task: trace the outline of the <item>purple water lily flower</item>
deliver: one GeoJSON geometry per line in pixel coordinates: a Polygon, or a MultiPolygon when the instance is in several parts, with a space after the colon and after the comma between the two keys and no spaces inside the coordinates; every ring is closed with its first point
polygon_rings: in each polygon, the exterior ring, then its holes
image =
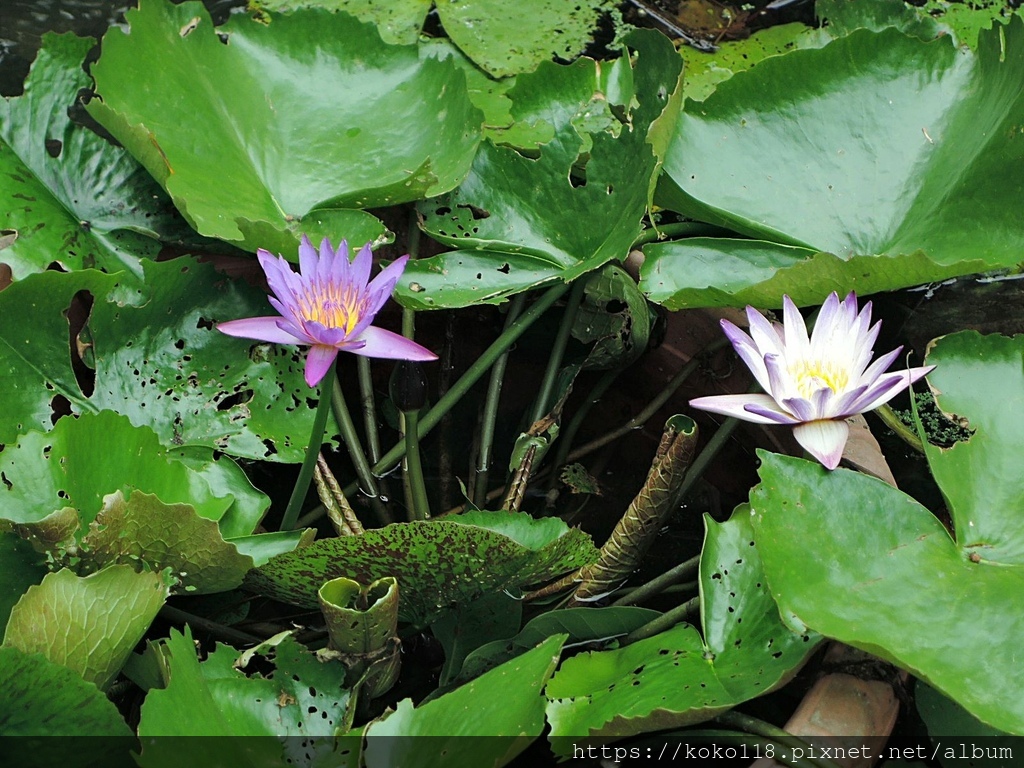
{"type": "Polygon", "coordinates": [[[746,307],[750,328],[750,336],[725,319],[720,323],[738,354],[767,394],[743,394],[703,397],[689,401],[693,407],[757,423],[791,425],[798,443],[830,470],[839,465],[849,432],[846,417],[875,409],[931,371],[935,366],[916,367],[903,371],[884,373],[901,352],[899,347],[870,364],[881,322],[871,326],[871,302],[858,313],[856,294],[852,292],[842,302],[834,291],[825,302],[809,339],[803,318],[789,296],[783,296],[783,325],[773,324],[751,306],[746,307]]]}
{"type": "Polygon", "coordinates": [[[409,256],[402,256],[383,269],[372,281],[368,281],[372,263],[370,244],[365,244],[350,262],[348,243],[343,240],[336,251],[325,237],[318,251],[304,235],[299,248],[300,272],[296,273],[285,259],[260,248],[257,255],[273,294],[268,300],[280,315],[234,320],[218,324],[217,328],[225,334],[268,342],[310,346],[305,369],[305,380],[311,387],[319,384],[341,350],[369,357],[423,361],[437,359],[436,355],[418,344],[398,334],[370,325],[376,314],[390,296],[409,256]]]}

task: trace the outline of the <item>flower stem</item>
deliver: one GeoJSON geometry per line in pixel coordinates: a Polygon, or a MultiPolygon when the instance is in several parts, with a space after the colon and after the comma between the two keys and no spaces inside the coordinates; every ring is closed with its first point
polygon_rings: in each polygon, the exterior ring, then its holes
{"type": "Polygon", "coordinates": [[[339,381],[335,375],[331,385],[331,399],[334,413],[346,447],[353,464],[360,485],[369,498],[375,515],[386,523],[391,522],[389,514],[381,501],[376,479],[367,460],[344,397],[339,381]]]}
{"type": "Polygon", "coordinates": [[[336,365],[332,364],[320,384],[320,397],[314,417],[312,430],[302,465],[279,528],[280,531],[293,530],[311,483],[324,436],[332,399],[330,392],[336,381],[336,365]]]}
{"type": "MultiPolygon", "coordinates": [[[[480,445],[473,491],[471,497],[477,505],[482,507],[486,498],[490,463],[499,402],[509,353],[506,349],[496,360],[492,369],[485,400],[480,433],[480,445]]],[[[526,294],[521,292],[512,301],[508,310],[503,332],[512,327],[523,310],[526,294]]]]}
{"type": "Polygon", "coordinates": [[[532,425],[547,414],[555,383],[582,298],[586,282],[586,278],[579,278],[573,284],[564,313],[562,321],[553,343],[546,368],[529,422],[532,425]]]}
{"type": "Polygon", "coordinates": [[[630,250],[641,247],[647,244],[672,238],[705,237],[719,237],[731,235],[735,237],[731,230],[713,225],[700,222],[678,222],[644,230],[641,234],[630,246],[630,250]]]}
{"type": "Polygon", "coordinates": [[[418,431],[419,411],[411,410],[404,413],[406,454],[405,458],[410,507],[410,515],[412,520],[424,520],[430,518],[429,503],[426,492],[420,452],[418,431]]]}
{"type": "Polygon", "coordinates": [[[375,405],[375,400],[371,372],[371,359],[364,356],[356,356],[357,362],[358,379],[360,388],[360,400],[363,414],[364,424],[367,439],[368,457],[370,461],[375,462],[380,458],[381,452],[375,405]]]}
{"type": "Polygon", "coordinates": [[[655,596],[664,592],[670,587],[689,578],[699,571],[700,555],[698,554],[657,577],[639,586],[625,594],[610,605],[615,606],[635,606],[655,596]]]}
{"type": "MultiPolygon", "coordinates": [[[[441,419],[449,410],[465,396],[472,387],[497,360],[505,352],[510,348],[521,335],[569,289],[568,284],[558,284],[551,288],[539,299],[509,328],[504,331],[478,358],[459,379],[418,422],[418,436],[421,440],[441,419]]],[[[371,469],[378,476],[392,469],[405,454],[407,447],[404,441],[390,449],[371,469]]]]}
{"type": "Polygon", "coordinates": [[[700,610],[700,597],[696,596],[675,608],[668,611],[652,621],[640,627],[629,634],[621,641],[621,645],[627,645],[653,636],[669,629],[694,614],[698,614],[700,610]]]}
{"type": "Polygon", "coordinates": [[[884,404],[878,408],[874,412],[890,430],[891,430],[902,440],[913,449],[919,453],[924,454],[924,447],[921,439],[917,433],[909,427],[898,417],[889,404],[884,404]]]}

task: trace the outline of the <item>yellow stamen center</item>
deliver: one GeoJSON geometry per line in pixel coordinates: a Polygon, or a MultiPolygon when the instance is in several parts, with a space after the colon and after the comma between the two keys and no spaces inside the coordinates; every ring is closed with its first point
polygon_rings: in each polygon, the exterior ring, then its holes
{"type": "Polygon", "coordinates": [[[304,320],[317,322],[328,328],[339,328],[344,330],[346,334],[350,333],[358,322],[362,303],[359,294],[347,286],[340,286],[333,283],[316,283],[308,286],[305,292],[299,297],[299,310],[304,320]]]}
{"type": "Polygon", "coordinates": [[[808,399],[817,391],[826,387],[837,393],[845,391],[849,383],[849,371],[844,367],[832,361],[810,360],[799,360],[789,366],[789,372],[793,379],[801,397],[808,399]]]}

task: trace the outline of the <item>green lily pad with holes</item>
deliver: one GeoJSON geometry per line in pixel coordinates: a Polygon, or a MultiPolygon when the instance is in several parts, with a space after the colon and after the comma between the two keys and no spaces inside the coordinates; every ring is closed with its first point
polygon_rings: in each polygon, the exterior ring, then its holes
{"type": "MultiPolygon", "coordinates": [[[[5,408],[0,420],[0,443],[15,443],[19,434],[50,427],[53,414],[66,399],[75,413],[118,412],[136,425],[151,427],[164,447],[213,449],[236,456],[288,462],[301,462],[312,424],[318,394],[304,383],[302,372],[304,351],[297,348],[255,343],[216,331],[216,322],[268,314],[265,292],[228,279],[209,265],[182,257],[168,262],[145,262],[143,284],[90,270],[63,274],[51,271],[19,280],[0,293],[0,314],[9,319],[0,329],[0,383],[5,393],[5,408]],[[72,341],[65,312],[84,296],[91,308],[83,334],[72,341]],[[74,370],[69,356],[82,340],[92,344],[89,362],[95,369],[74,370]]],[[[242,495],[243,478],[238,470],[220,471],[242,495]]],[[[266,504],[250,490],[244,492],[248,504],[266,504]]],[[[228,537],[251,532],[252,528],[227,532],[228,537]]],[[[245,516],[256,515],[255,509],[246,509],[245,516]]],[[[224,477],[216,482],[223,489],[224,477]]]]}
{"type": "Polygon", "coordinates": [[[297,8],[320,8],[332,11],[342,11],[364,22],[374,24],[383,40],[388,43],[397,44],[413,44],[418,41],[425,18],[434,0],[258,0],[253,6],[263,10],[285,12],[291,11],[297,8]]]}
{"type": "Polygon", "coordinates": [[[344,687],[345,666],[336,662],[323,662],[290,637],[278,638],[243,654],[229,646],[219,645],[203,662],[199,662],[189,629],[182,633],[172,629],[163,646],[167,661],[165,687],[150,690],[142,707],[138,732],[144,743],[138,762],[141,768],[174,768],[183,764],[201,766],[230,765],[245,768],[269,768],[293,761],[314,768],[358,766],[359,738],[332,739],[336,729],[343,729],[351,694],[344,687]],[[255,655],[263,657],[273,670],[247,673],[244,669],[255,655]],[[159,737],[226,737],[222,738],[163,738],[159,737]]]}
{"type": "Polygon", "coordinates": [[[718,524],[705,515],[706,532],[700,567],[701,622],[703,634],[690,624],[681,624],[659,634],[618,649],[585,653],[565,660],[546,689],[552,746],[558,754],[571,754],[574,738],[622,737],[698,723],[784,684],[794,675],[820,639],[815,633],[796,634],[784,625],[766,584],[758,549],[754,545],[749,509],[741,504],[727,523],[718,524]]]}
{"type": "MultiPolygon", "coordinates": [[[[1024,619],[1016,609],[1017,597],[1024,589],[1024,564],[999,561],[1000,547],[987,552],[969,532],[958,531],[959,544],[936,517],[910,497],[872,477],[843,469],[830,472],[816,463],[762,452],[761,483],[751,492],[755,537],[774,598],[794,626],[804,626],[901,666],[961,705],[980,721],[1009,733],[1024,734],[1024,705],[1019,694],[1024,684],[1019,661],[1020,636],[1024,633],[1024,619]]],[[[989,513],[989,524],[998,517],[1019,517],[1020,507],[989,513]]],[[[998,480],[997,497],[1008,484],[1020,485],[1019,474],[998,480]]],[[[988,378],[989,399],[994,403],[993,378],[988,378]]],[[[1019,368],[1012,385],[1020,387],[1021,376],[1019,368]]],[[[985,473],[978,483],[993,479],[985,473]]],[[[950,495],[950,503],[963,503],[950,495]]],[[[980,433],[963,445],[970,446],[980,433]]]]}
{"type": "Polygon", "coordinates": [[[759,30],[746,39],[722,42],[714,52],[703,51],[690,46],[682,46],[679,51],[685,63],[685,79],[684,95],[689,99],[702,102],[714,91],[719,84],[737,73],[753,68],[769,57],[782,55],[790,51],[805,47],[811,29],[803,23],[790,23],[759,30]]]}
{"type": "Polygon", "coordinates": [[[114,271],[126,268],[139,271],[138,259],[155,257],[159,249],[158,234],[176,230],[172,205],[143,167],[126,152],[68,117],[81,89],[89,87],[90,80],[81,63],[96,41],[71,34],[48,34],[44,35],[43,45],[31,70],[22,96],[0,99],[0,227],[6,245],[0,249],[0,261],[10,266],[14,280],[45,270],[54,261],[66,269],[99,267],[114,271]]]}
{"type": "Polygon", "coordinates": [[[41,653],[51,661],[68,667],[102,690],[110,685],[166,600],[169,590],[169,581],[164,575],[149,571],[138,573],[129,565],[115,565],[82,578],[66,569],[46,575],[39,584],[29,588],[12,610],[3,639],[3,648],[15,648],[25,653],[41,653]]]}
{"type": "Polygon", "coordinates": [[[615,6],[614,0],[579,0],[572,2],[557,0],[523,0],[511,3],[504,0],[441,0],[437,5],[438,15],[447,35],[476,64],[493,76],[502,77],[532,71],[540,64],[555,58],[568,61],[579,55],[589,43],[602,13],[615,6]]]}
{"type": "Polygon", "coordinates": [[[107,494],[121,488],[127,495],[136,489],[159,496],[162,501],[189,503],[201,517],[218,522],[225,537],[252,534],[270,501],[252,487],[239,468],[232,464],[237,473],[214,491],[207,479],[208,473],[218,479],[219,468],[231,460],[207,458],[206,464],[193,467],[175,459],[173,451],[163,448],[150,428],[133,426],[127,418],[106,410],[98,413],[60,419],[49,433],[31,432],[0,452],[0,467],[5,483],[0,489],[0,518],[19,524],[36,524],[61,508],[73,507],[83,532],[96,517],[107,494]]]}
{"type": "Polygon", "coordinates": [[[665,162],[658,198],[664,206],[693,218],[727,227],[761,242],[751,245],[738,240],[660,243],[646,247],[641,286],[670,308],[725,303],[777,306],[783,292],[800,304],[819,303],[835,288],[870,293],[971,272],[1018,269],[1024,249],[1024,223],[1015,211],[1024,190],[1015,169],[1024,158],[1024,94],[1016,87],[1024,67],[1024,21],[1015,16],[1008,24],[982,34],[977,52],[957,48],[948,36],[928,43],[892,28],[877,32],[861,28],[822,47],[770,58],[720,84],[706,100],[681,113],[665,162]],[[724,263],[731,265],[725,290],[720,287],[724,263]]]}
{"type": "Polygon", "coordinates": [[[451,62],[420,56],[417,47],[385,44],[374,27],[345,14],[302,8],[287,14],[263,14],[260,21],[238,13],[216,29],[202,3],[152,0],[126,14],[128,29],[113,28],[104,36],[101,59],[91,68],[99,98],[89,103],[89,112],[144,164],[199,233],[229,241],[254,252],[258,247],[293,255],[300,235],[357,243],[384,241],[384,226],[362,208],[387,206],[440,194],[455,187],[466,175],[480,139],[482,116],[469,100],[462,72],[451,62]]]}
{"type": "Polygon", "coordinates": [[[455,192],[418,204],[426,233],[455,250],[408,264],[396,294],[404,306],[426,309],[501,302],[509,296],[556,280],[569,281],[610,261],[625,258],[640,229],[656,171],[678,110],[681,62],[667,38],[650,31],[636,31],[626,38],[630,56],[610,65],[583,58],[568,66],[545,62],[533,73],[519,76],[510,92],[514,124],[529,127],[517,135],[533,143],[538,125],[551,125],[551,138],[537,148],[484,143],[467,178],[455,192]]]}
{"type": "MultiPolygon", "coordinates": [[[[581,0],[569,3],[558,0],[522,0],[512,3],[501,0],[440,0],[436,5],[437,15],[450,39],[480,68],[495,77],[504,77],[530,71],[553,57],[568,61],[579,55],[589,43],[602,13],[616,4],[611,0],[581,0]]],[[[363,21],[374,23],[385,41],[392,43],[416,43],[432,0],[260,0],[259,7],[268,10],[288,10],[303,7],[314,7],[344,11],[363,21]]]]}
{"type": "Polygon", "coordinates": [[[652,315],[645,298],[630,275],[618,265],[609,264],[588,277],[583,296],[571,331],[573,338],[585,344],[594,344],[584,364],[586,368],[602,370],[627,366],[636,360],[647,348],[652,322],[652,315]]]}
{"type": "Polygon", "coordinates": [[[998,23],[1006,23],[1012,16],[1019,15],[1019,8],[1002,0],[975,0],[969,3],[963,3],[952,0],[926,0],[917,11],[922,15],[926,15],[951,30],[960,44],[965,46],[976,47],[982,31],[992,28],[998,23]]]}
{"type": "Polygon", "coordinates": [[[555,635],[528,651],[447,694],[416,707],[409,698],[401,700],[391,714],[370,724],[366,731],[367,743],[365,754],[367,765],[400,765],[406,768],[425,768],[451,765],[504,766],[540,735],[544,727],[544,698],[541,692],[557,666],[565,635],[555,635]],[[394,737],[430,737],[422,739],[394,737]]]}
{"type": "Polygon", "coordinates": [[[366,584],[387,576],[396,577],[401,595],[399,620],[425,626],[450,609],[485,595],[547,581],[595,560],[597,552],[590,538],[577,529],[570,529],[558,518],[534,519],[527,514],[504,512],[473,512],[440,520],[394,524],[359,535],[319,540],[306,547],[276,557],[248,574],[247,581],[252,589],[279,600],[314,610],[317,606],[317,592],[324,582],[341,576],[366,584]]]}

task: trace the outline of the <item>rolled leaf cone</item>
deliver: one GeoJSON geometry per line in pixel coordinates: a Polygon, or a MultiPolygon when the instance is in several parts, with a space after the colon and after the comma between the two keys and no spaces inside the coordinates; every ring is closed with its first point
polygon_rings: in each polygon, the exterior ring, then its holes
{"type": "Polygon", "coordinates": [[[639,563],[666,519],[678,503],[677,494],[694,455],[697,442],[697,425],[687,417],[677,414],[667,420],[659,446],[644,485],[627,510],[600,551],[599,559],[594,563],[581,569],[572,579],[579,584],[568,605],[575,606],[590,603],[610,593],[626,580],[639,563]]]}
{"type": "Polygon", "coordinates": [[[366,586],[347,578],[336,578],[325,583],[318,592],[318,601],[327,625],[329,641],[327,650],[320,656],[339,660],[347,667],[346,686],[360,685],[363,693],[371,698],[381,695],[392,687],[400,671],[400,642],[397,636],[399,593],[397,580],[392,577],[383,577],[366,586]]]}

